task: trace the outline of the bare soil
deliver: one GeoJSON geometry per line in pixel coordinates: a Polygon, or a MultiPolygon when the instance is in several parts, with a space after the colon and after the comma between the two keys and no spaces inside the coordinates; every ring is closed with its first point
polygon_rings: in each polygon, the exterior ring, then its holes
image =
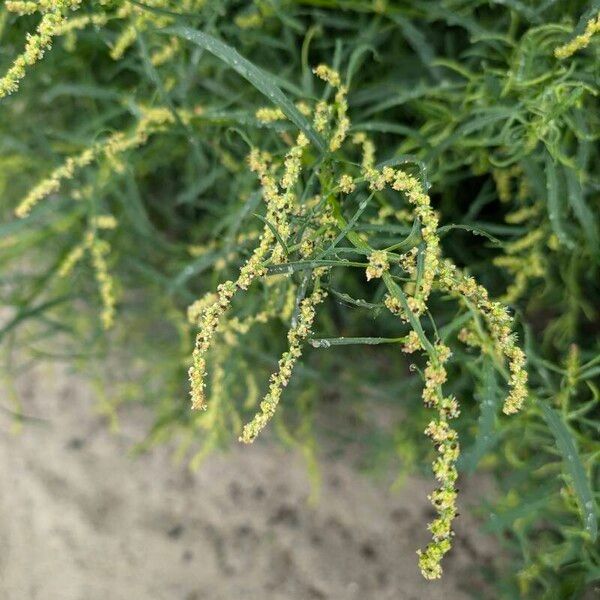
{"type": "MultiPolygon", "coordinates": [[[[104,419],[94,412],[94,396],[81,378],[44,365],[16,382],[25,413],[37,419],[26,423],[19,435],[11,434],[12,416],[0,412],[0,597],[4,600],[271,600],[431,599],[460,600],[471,595],[492,598],[480,582],[480,572],[494,559],[495,545],[479,532],[464,499],[454,550],[445,562],[445,577],[439,582],[424,582],[417,569],[415,550],[427,540],[426,524],[432,513],[426,497],[434,482],[411,477],[400,492],[391,492],[389,486],[358,473],[352,466],[328,457],[323,460],[323,487],[317,505],[308,503],[310,488],[302,458],[270,443],[257,443],[250,447],[234,446],[230,452],[209,457],[196,473],[173,461],[171,450],[166,446],[134,458],[129,450],[148,428],[150,415],[137,408],[121,414],[122,429],[117,435],[109,433],[104,419]]],[[[0,388],[0,406],[8,407],[8,390],[0,388]]]]}

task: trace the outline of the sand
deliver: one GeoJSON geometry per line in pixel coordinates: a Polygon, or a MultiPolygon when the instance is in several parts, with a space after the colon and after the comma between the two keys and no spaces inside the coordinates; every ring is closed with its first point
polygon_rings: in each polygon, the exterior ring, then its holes
{"type": "MultiPolygon", "coordinates": [[[[104,419],[94,411],[94,396],[81,378],[48,365],[18,379],[17,386],[25,413],[37,419],[26,423],[20,435],[11,434],[11,417],[0,412],[0,599],[5,600],[271,600],[434,599],[457,600],[470,597],[469,592],[491,598],[479,582],[479,575],[494,558],[495,544],[478,533],[476,521],[463,501],[455,548],[445,563],[446,577],[434,583],[424,581],[417,570],[415,550],[428,539],[425,526],[431,512],[426,497],[434,482],[411,477],[400,491],[392,492],[386,483],[367,477],[343,461],[323,458],[323,485],[318,504],[309,505],[310,488],[302,458],[269,442],[242,447],[235,444],[230,452],[209,457],[196,473],[174,462],[172,450],[165,446],[134,458],[129,451],[150,424],[150,415],[137,407],[120,413],[122,428],[118,434],[109,433],[104,419]]],[[[0,407],[8,407],[7,389],[0,389],[0,407]]]]}

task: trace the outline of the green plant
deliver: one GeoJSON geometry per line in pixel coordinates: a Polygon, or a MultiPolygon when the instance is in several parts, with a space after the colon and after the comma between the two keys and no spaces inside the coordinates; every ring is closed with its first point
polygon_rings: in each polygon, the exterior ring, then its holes
{"type": "MultiPolygon", "coordinates": [[[[397,407],[399,385],[407,386],[398,430],[373,430],[381,453],[401,443],[423,460],[429,454],[419,435],[424,428],[438,450],[433,466],[442,487],[431,496],[440,517],[429,526],[435,539],[419,559],[425,576],[438,577],[455,513],[455,479],[481,465],[498,474],[500,493],[486,527],[500,534],[516,561],[498,589],[507,595],[573,597],[599,578],[600,557],[596,548],[598,501],[598,335],[599,193],[598,166],[598,6],[592,2],[496,2],[446,0],[438,3],[353,0],[263,1],[252,3],[155,0],[151,2],[6,2],[3,17],[3,111],[0,177],[4,217],[0,255],[7,276],[2,287],[4,302],[14,310],[1,336],[46,355],[54,350],[39,344],[60,334],[74,355],[123,352],[151,374],[155,394],[140,387],[126,395],[152,403],[158,416],[148,442],[180,435],[182,454],[199,442],[191,461],[196,465],[209,450],[238,436],[250,442],[272,417],[286,384],[284,437],[299,442],[314,465],[315,403],[296,391],[309,385],[315,399],[328,393],[327,374],[336,369],[397,407]],[[402,353],[424,352],[424,402],[438,413],[429,425],[411,381],[402,371],[402,353]],[[183,385],[196,330],[200,329],[189,375],[196,412],[189,411],[183,385]],[[366,364],[349,364],[353,345],[378,346],[366,364]],[[523,412],[513,419],[496,418],[508,383],[505,413],[523,412]],[[372,378],[383,360],[396,366],[385,378],[372,378]],[[19,59],[25,31],[37,29],[23,56],[19,59]],[[304,340],[318,348],[299,361],[304,340]],[[516,320],[525,353],[511,332],[516,320]],[[289,347],[276,359],[286,330],[289,347]]],[[[368,431],[370,398],[352,398],[346,410],[363,414],[363,431],[368,431]]],[[[125,381],[141,384],[133,368],[125,381]]]]}

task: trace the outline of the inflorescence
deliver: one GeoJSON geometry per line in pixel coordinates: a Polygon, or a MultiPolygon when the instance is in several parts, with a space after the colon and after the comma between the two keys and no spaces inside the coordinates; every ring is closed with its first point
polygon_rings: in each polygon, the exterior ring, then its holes
{"type": "MultiPolygon", "coordinates": [[[[211,346],[231,343],[251,326],[234,331],[235,317],[226,319],[236,293],[247,290],[256,281],[268,281],[271,268],[284,266],[295,250],[302,261],[313,261],[311,293],[299,299],[288,335],[288,348],[278,361],[278,370],[271,375],[268,390],[254,418],[242,428],[241,442],[252,442],[273,416],[313,326],[317,307],[326,295],[321,283],[330,267],[320,266],[317,259],[325,255],[328,243],[334,246],[340,231],[348,232],[347,239],[368,261],[364,266],[367,280],[382,280],[388,291],[384,298],[384,305],[412,328],[401,346],[404,352],[424,352],[427,361],[424,371],[423,403],[438,413],[425,430],[438,452],[432,468],[440,486],[429,497],[439,516],[428,526],[433,538],[425,550],[418,550],[420,570],[427,579],[436,579],[442,575],[441,560],[451,547],[453,518],[457,515],[456,464],[460,450],[457,433],[449,423],[461,413],[457,399],[443,393],[443,386],[447,379],[446,364],[451,356],[450,348],[440,340],[430,341],[418,321],[427,310],[430,296],[436,289],[454,298],[472,315],[471,324],[458,335],[459,339],[490,354],[496,366],[507,377],[509,392],[504,404],[504,412],[511,415],[520,409],[527,396],[527,377],[524,353],[516,343],[513,320],[505,306],[489,298],[488,291],[442,256],[438,230],[439,219],[422,182],[407,170],[375,165],[375,144],[362,132],[355,132],[350,139],[350,149],[358,147],[361,153],[359,173],[335,158],[344,146],[350,125],[347,113],[346,89],[339,74],[328,66],[320,65],[313,72],[335,90],[333,102],[317,101],[311,110],[302,104],[302,114],[311,115],[314,129],[326,138],[331,155],[317,173],[321,191],[315,195],[299,193],[306,185],[300,174],[310,165],[309,139],[300,132],[281,160],[254,147],[248,157],[248,167],[258,176],[265,206],[265,224],[256,247],[239,271],[237,278],[220,284],[215,293],[210,293],[190,307],[190,319],[199,328],[189,374],[193,409],[204,409],[207,368],[211,346]],[[386,189],[404,196],[408,210],[380,209],[375,219],[396,215],[419,224],[419,238],[411,248],[402,253],[371,247],[367,236],[351,232],[342,214],[342,203],[356,199],[363,190],[376,196],[386,189]],[[409,279],[400,288],[391,272],[397,267],[404,271],[409,279]]],[[[255,117],[264,122],[283,120],[286,116],[277,108],[260,108],[255,117]]],[[[279,268],[276,272],[285,274],[287,270],[279,268]]],[[[295,272],[290,266],[288,276],[295,272]]]]}
{"type": "Polygon", "coordinates": [[[600,13],[587,22],[584,32],[565,44],[555,49],[554,53],[557,58],[562,59],[570,57],[579,50],[588,46],[593,36],[600,31],[600,13]]]}
{"type": "Polygon", "coordinates": [[[0,98],[13,93],[19,88],[19,82],[25,77],[27,69],[42,59],[46,51],[51,48],[54,36],[60,35],[67,19],[68,12],[79,8],[82,0],[44,0],[39,2],[25,1],[27,2],[11,1],[5,3],[7,10],[21,14],[32,14],[40,10],[42,16],[35,32],[27,35],[24,51],[15,60],[4,76],[0,80],[0,98]]]}

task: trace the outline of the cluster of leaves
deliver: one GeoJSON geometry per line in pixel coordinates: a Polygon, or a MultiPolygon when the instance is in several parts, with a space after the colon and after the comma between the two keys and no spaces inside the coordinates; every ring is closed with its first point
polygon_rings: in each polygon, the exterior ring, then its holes
{"type": "MultiPolygon", "coordinates": [[[[253,289],[234,307],[239,320],[267,309],[276,318],[238,342],[217,345],[220,366],[211,377],[216,409],[192,414],[184,385],[196,328],[187,324],[186,307],[233,275],[251,252],[265,223],[257,181],[244,162],[250,145],[283,155],[300,127],[311,138],[296,103],[324,99],[311,68],[322,61],[333,65],[349,85],[348,106],[352,129],[372,136],[381,164],[408,164],[426,187],[439,216],[442,252],[483,282],[491,297],[504,298],[518,318],[529,369],[529,394],[522,416],[508,420],[498,416],[504,393],[491,353],[453,343],[448,386],[463,402],[458,427],[465,448],[457,466],[464,477],[480,465],[498,474],[499,497],[484,512],[487,529],[497,533],[515,559],[499,584],[508,597],[574,597],[600,578],[600,554],[596,546],[600,475],[599,337],[600,191],[598,42],[591,33],[600,5],[582,0],[441,1],[301,0],[65,2],[55,13],[54,47],[27,63],[17,92],[0,99],[0,250],[2,303],[10,309],[0,332],[8,348],[26,345],[33,357],[76,360],[87,370],[96,369],[99,356],[124,354],[120,397],[153,405],[158,417],[148,443],[176,435],[196,465],[211,448],[230,442],[260,399],[289,327],[288,282],[301,290],[307,265],[286,265],[279,271],[290,276],[253,289]],[[256,111],[268,104],[289,119],[269,120],[256,111]]],[[[393,198],[383,220],[355,201],[342,208],[339,250],[327,256],[329,273],[330,298],[314,325],[316,350],[307,353],[286,391],[286,414],[275,423],[285,440],[300,446],[314,465],[314,432],[321,427],[342,438],[349,413],[364,422],[354,438],[381,456],[394,451],[421,464],[429,451],[420,438],[428,418],[398,349],[407,331],[383,306],[385,287],[350,265],[344,242],[368,239],[372,248],[394,248],[412,233],[393,198]],[[392,406],[400,419],[385,430],[376,427],[376,407],[392,406]],[[365,345],[357,355],[348,341],[365,345]],[[333,386],[331,372],[342,374],[333,386]]],[[[39,26],[35,3],[8,2],[0,17],[0,78],[24,49],[26,34],[39,26]]],[[[473,315],[437,293],[419,322],[425,336],[445,340],[455,336],[473,315]]],[[[318,137],[312,140],[313,161],[326,151],[318,137]]],[[[115,403],[107,396],[102,407],[114,417],[115,403]]],[[[469,344],[477,332],[469,329],[461,337],[469,344]]]]}

